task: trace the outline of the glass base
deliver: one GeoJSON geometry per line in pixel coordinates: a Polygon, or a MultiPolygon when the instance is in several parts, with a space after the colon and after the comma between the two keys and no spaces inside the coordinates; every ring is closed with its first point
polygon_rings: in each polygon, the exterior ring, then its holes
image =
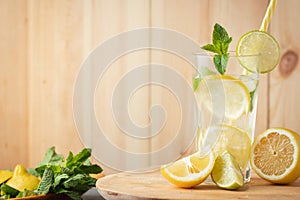
{"type": "Polygon", "coordinates": [[[251,170],[249,166],[246,170],[244,179],[244,183],[246,183],[250,182],[251,176],[251,170]]]}
{"type": "MultiPolygon", "coordinates": [[[[251,178],[251,168],[249,167],[248,166],[244,174],[244,182],[245,184],[250,182],[251,178]]],[[[209,184],[214,184],[213,179],[212,181],[211,174],[204,182],[204,183],[209,184]]]]}

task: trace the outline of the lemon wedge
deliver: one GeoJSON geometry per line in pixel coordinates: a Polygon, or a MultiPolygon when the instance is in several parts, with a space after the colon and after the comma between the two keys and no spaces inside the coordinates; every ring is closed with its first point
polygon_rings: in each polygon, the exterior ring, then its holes
{"type": "Polygon", "coordinates": [[[191,155],[169,164],[161,166],[160,171],[163,176],[170,182],[174,184],[179,187],[186,188],[190,188],[199,184],[203,182],[210,174],[213,168],[214,164],[214,159],[215,159],[212,153],[202,157],[198,152],[191,155]]]}
{"type": "Polygon", "coordinates": [[[13,172],[8,171],[4,170],[0,170],[0,185],[9,179],[13,176],[13,172]]]}
{"type": "Polygon", "coordinates": [[[36,188],[40,181],[39,178],[33,175],[28,173],[28,172],[24,166],[20,164],[19,164],[15,167],[12,178],[7,181],[6,184],[9,186],[22,192],[26,189],[29,190],[33,190],[36,188]]]}

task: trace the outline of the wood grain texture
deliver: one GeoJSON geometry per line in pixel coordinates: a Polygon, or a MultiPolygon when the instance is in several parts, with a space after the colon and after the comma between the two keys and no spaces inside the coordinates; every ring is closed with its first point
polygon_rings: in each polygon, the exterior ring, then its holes
{"type": "MultiPolygon", "coordinates": [[[[150,121],[149,115],[150,109],[149,110],[150,95],[148,87],[142,87],[138,88],[134,91],[130,91],[131,82],[126,82],[118,88],[124,93],[123,98],[117,99],[117,105],[121,102],[128,102],[128,107],[123,109],[124,113],[119,113],[122,117],[120,121],[115,120],[113,111],[112,102],[114,93],[116,93],[116,86],[120,81],[140,66],[149,64],[149,54],[147,50],[136,50],[120,57],[116,60],[108,67],[103,76],[99,79],[99,83],[95,95],[95,108],[96,116],[103,133],[110,141],[114,145],[126,152],[137,153],[146,153],[150,151],[149,140],[142,140],[137,137],[130,136],[126,132],[130,126],[127,120],[131,120],[131,123],[138,127],[147,127],[150,121]],[[125,99],[125,92],[131,93],[129,99],[125,99]],[[127,112],[131,119],[126,118],[127,112]],[[117,126],[122,123],[125,126],[117,126]]],[[[113,1],[93,1],[93,14],[91,19],[92,29],[92,44],[96,44],[101,45],[101,43],[110,39],[110,38],[127,31],[149,26],[149,1],[130,0],[124,1],[115,0],[113,1]]],[[[111,156],[114,156],[123,167],[129,169],[135,162],[127,157],[120,155],[116,155],[111,152],[111,156]]],[[[149,77],[147,71],[135,79],[143,79],[145,82],[149,81],[149,77]]],[[[131,48],[125,43],[120,45],[120,47],[131,48]]],[[[148,165],[149,159],[139,162],[148,165]]],[[[139,133],[132,133],[137,136],[139,133]]],[[[108,171],[110,166],[106,166],[108,171]]]]}
{"type": "MultiPolygon", "coordinates": [[[[82,62],[95,47],[114,35],[132,28],[148,25],[148,1],[115,1],[29,1],[29,7],[30,13],[29,17],[31,21],[29,37],[30,46],[29,51],[30,55],[29,86],[29,113],[30,153],[30,164],[33,165],[39,161],[48,147],[53,145],[57,146],[57,151],[66,155],[68,151],[79,151],[83,146],[76,131],[75,125],[73,119],[72,103],[73,87],[82,62]]],[[[111,99],[113,88],[117,82],[128,70],[142,62],[148,63],[148,54],[142,53],[137,55],[129,56],[129,58],[122,58],[114,63],[107,72],[108,79],[99,80],[99,86],[95,94],[95,111],[99,121],[103,126],[104,131],[114,144],[118,145],[126,151],[148,151],[146,144],[134,142],[119,130],[112,117],[111,103],[111,99]]],[[[132,110],[145,110],[145,104],[136,107],[132,110]]],[[[125,166],[128,161],[125,157],[115,158],[123,161],[125,166]]],[[[138,103],[148,98],[144,96],[139,97],[138,103]]],[[[87,134],[93,130],[87,129],[84,130],[87,134]]],[[[82,123],[89,123],[86,119],[82,123]]],[[[126,90],[126,85],[124,85],[124,90],[126,90]]]]}
{"type": "MultiPolygon", "coordinates": [[[[238,0],[162,0],[89,0],[85,1],[79,0],[0,0],[0,37],[0,116],[0,168],[13,168],[17,162],[33,168],[42,158],[47,148],[56,145],[57,151],[66,155],[69,150],[77,152],[84,146],[79,138],[73,118],[72,102],[74,85],[82,63],[92,50],[105,41],[119,33],[138,28],[151,26],[175,30],[191,38],[201,45],[210,41],[213,24],[217,22],[226,27],[234,39],[232,46],[234,48],[238,38],[245,32],[259,27],[269,1],[265,0],[242,1],[238,0]]],[[[194,72],[185,61],[175,56],[156,51],[139,51],[123,57],[112,64],[106,75],[99,83],[95,96],[95,110],[98,120],[103,122],[103,127],[112,141],[122,149],[134,152],[146,152],[156,150],[163,146],[178,128],[180,121],[180,106],[174,95],[160,87],[144,87],[133,94],[129,102],[129,113],[134,123],[143,126],[150,123],[149,114],[153,105],[160,104],[168,111],[168,120],[159,137],[143,142],[127,137],[116,125],[112,117],[105,114],[111,113],[109,104],[113,88],[121,77],[141,64],[158,63],[169,66],[178,72],[190,83],[194,72]]],[[[299,68],[299,31],[297,17],[300,1],[296,0],[279,1],[269,30],[280,42],[282,56],[281,65],[270,74],[260,76],[256,134],[271,126],[282,126],[300,132],[300,113],[298,104],[300,97],[297,87],[300,75],[299,68]]],[[[125,165],[133,161],[118,157],[125,165]]],[[[107,174],[115,172],[105,166],[107,174]]],[[[151,68],[149,74],[145,79],[151,81],[151,68]]],[[[124,84],[123,89],[127,89],[128,85],[124,84]]]]}
{"type": "Polygon", "coordinates": [[[29,80],[28,87],[28,120],[29,153],[29,165],[32,167],[42,159],[47,149],[52,146],[56,146],[56,151],[66,155],[69,150],[77,152],[83,147],[76,132],[73,120],[72,104],[73,86],[80,64],[84,58],[82,51],[83,42],[82,37],[83,24],[82,21],[83,16],[82,1],[39,1],[33,0],[27,1],[29,16],[29,45],[28,52],[29,56],[28,79],[29,80]]]}
{"type": "Polygon", "coordinates": [[[300,54],[300,45],[298,41],[300,40],[300,34],[299,21],[297,20],[297,9],[300,4],[300,2],[296,0],[289,0],[288,2],[278,1],[277,9],[271,22],[270,31],[278,40],[281,48],[281,58],[279,66],[270,74],[270,78],[269,93],[270,97],[269,102],[269,126],[274,127],[285,127],[293,130],[299,133],[300,131],[300,125],[299,121],[300,115],[300,107],[297,105],[300,100],[299,84],[300,70],[300,64],[298,58],[300,54]]]}
{"type": "Polygon", "coordinates": [[[106,199],[134,199],[138,200],[145,199],[168,199],[173,200],[178,199],[182,200],[193,199],[212,199],[210,200],[219,199],[262,199],[284,199],[295,200],[300,198],[300,180],[297,181],[289,185],[274,185],[263,180],[257,177],[253,177],[250,183],[245,185],[237,191],[232,191],[219,189],[215,184],[203,183],[191,189],[185,189],[179,188],[168,182],[159,172],[141,173],[125,173],[121,173],[108,176],[97,180],[96,186],[101,195],[106,199]]]}
{"type": "Polygon", "coordinates": [[[0,71],[0,114],[1,118],[0,123],[0,168],[13,168],[16,164],[21,163],[28,164],[28,120],[27,116],[28,108],[28,103],[27,99],[28,95],[27,90],[28,86],[27,82],[28,66],[28,57],[27,50],[28,44],[27,40],[28,22],[26,6],[27,8],[27,2],[15,0],[9,1],[1,0],[0,3],[0,71]]]}

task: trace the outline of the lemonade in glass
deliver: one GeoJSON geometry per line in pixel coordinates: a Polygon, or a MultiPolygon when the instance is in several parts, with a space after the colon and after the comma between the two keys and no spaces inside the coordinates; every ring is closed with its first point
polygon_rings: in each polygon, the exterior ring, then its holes
{"type": "Polygon", "coordinates": [[[254,138],[257,105],[258,79],[260,73],[266,73],[274,69],[278,63],[279,57],[279,46],[275,38],[263,31],[251,31],[243,35],[239,40],[236,47],[236,52],[232,52],[228,50],[232,39],[224,28],[218,24],[215,24],[212,36],[212,43],[201,47],[208,52],[195,55],[197,56],[198,73],[193,79],[193,85],[195,97],[198,105],[198,133],[196,142],[197,146],[197,150],[201,156],[212,154],[216,157],[215,165],[211,173],[212,180],[221,188],[230,189],[235,189],[243,185],[244,182],[249,182],[251,177],[249,162],[252,142],[254,138]]]}
{"type": "MultiPolygon", "coordinates": [[[[257,103],[258,81],[258,73],[243,73],[243,69],[240,65],[239,61],[240,57],[236,56],[234,53],[230,53],[227,65],[227,70],[226,74],[219,74],[215,69],[213,60],[214,56],[209,54],[197,54],[198,74],[193,78],[195,96],[198,106],[198,129],[197,147],[200,154],[205,155],[212,152],[217,157],[226,151],[231,154],[238,164],[243,174],[245,183],[250,180],[249,158],[251,150],[251,145],[254,135],[257,103]]],[[[258,55],[243,56],[243,59],[250,59],[254,60],[258,55]]]]}

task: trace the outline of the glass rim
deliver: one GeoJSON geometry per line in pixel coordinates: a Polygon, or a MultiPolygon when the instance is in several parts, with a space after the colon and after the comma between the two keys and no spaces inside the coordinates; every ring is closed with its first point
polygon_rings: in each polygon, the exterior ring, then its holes
{"type": "MultiPolygon", "coordinates": [[[[256,57],[261,56],[261,54],[241,55],[240,56],[236,55],[236,51],[228,51],[229,55],[229,57],[256,57]]],[[[193,55],[198,56],[203,56],[212,57],[216,55],[216,53],[210,52],[196,52],[194,53],[193,54],[193,55]]]]}
{"type": "MultiPolygon", "coordinates": [[[[230,79],[232,80],[228,79],[228,80],[233,81],[240,81],[239,79],[242,77],[251,77],[252,79],[259,80],[259,73],[249,72],[246,74],[240,73],[242,74],[236,73],[226,73],[223,75],[219,74],[207,75],[203,76],[203,77],[210,76],[229,76],[234,78],[236,79],[230,79]]],[[[201,74],[202,73],[198,72],[193,76],[193,78],[202,77],[201,74]]]]}

